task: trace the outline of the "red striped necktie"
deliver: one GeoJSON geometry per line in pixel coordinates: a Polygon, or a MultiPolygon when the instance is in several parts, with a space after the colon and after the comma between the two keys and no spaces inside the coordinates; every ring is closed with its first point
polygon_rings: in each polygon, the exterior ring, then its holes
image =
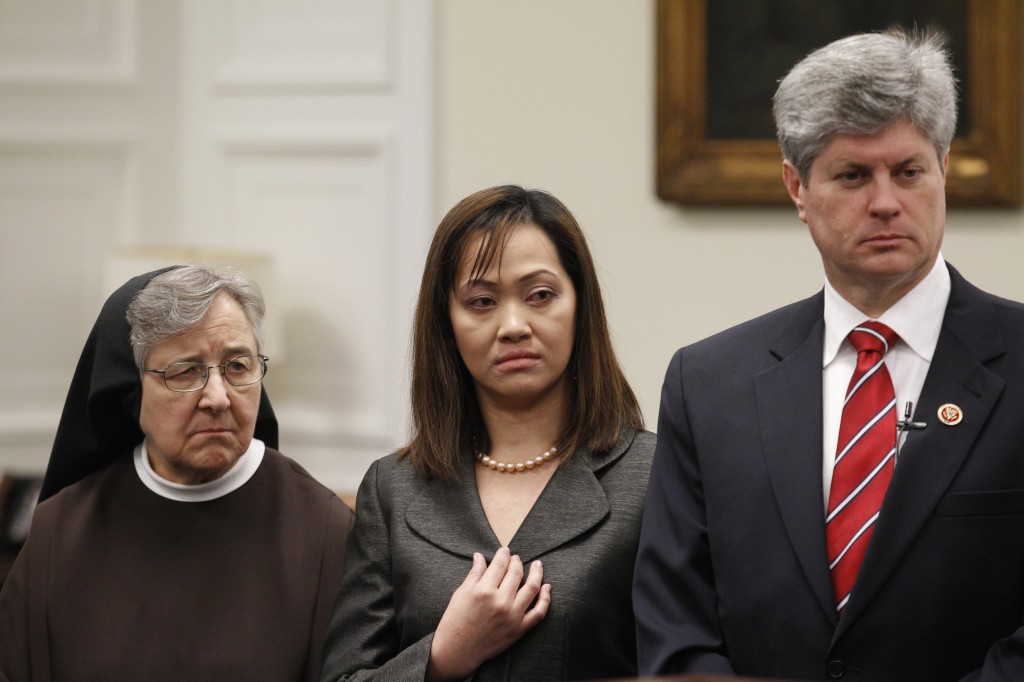
{"type": "Polygon", "coordinates": [[[895,466],[896,440],[896,401],[892,380],[884,362],[884,354],[898,341],[898,336],[885,325],[875,321],[868,321],[855,328],[848,337],[857,352],[857,364],[850,382],[843,408],[826,520],[828,555],[837,612],[841,614],[850,597],[859,568],[867,547],[895,466]]]}

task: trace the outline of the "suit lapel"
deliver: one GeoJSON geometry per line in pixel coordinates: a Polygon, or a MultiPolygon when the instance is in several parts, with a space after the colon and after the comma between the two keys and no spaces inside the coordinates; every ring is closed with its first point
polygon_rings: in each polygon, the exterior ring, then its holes
{"type": "Polygon", "coordinates": [[[510,547],[514,553],[518,553],[525,563],[530,561],[582,535],[596,526],[609,515],[610,508],[606,493],[594,473],[615,461],[623,455],[629,444],[621,440],[609,455],[598,459],[586,452],[579,450],[557,470],[513,538],[510,547]]]}
{"type": "MultiPolygon", "coordinates": [[[[598,458],[580,449],[557,470],[524,520],[510,544],[512,552],[528,562],[578,537],[597,525],[608,515],[610,509],[606,494],[595,473],[620,458],[628,448],[629,440],[622,439],[608,455],[598,458]]],[[[433,478],[407,508],[405,519],[411,530],[428,542],[457,555],[471,558],[474,552],[481,552],[489,561],[500,545],[489,524],[480,501],[472,463],[463,466],[460,482],[445,482],[433,478]]]]}
{"type": "Polygon", "coordinates": [[[471,460],[468,465],[464,462],[460,472],[461,480],[452,482],[435,479],[429,480],[415,500],[409,504],[405,514],[405,520],[410,529],[425,540],[451,553],[471,559],[474,552],[480,552],[490,561],[500,544],[488,523],[481,504],[471,460]]]}
{"type": "Polygon", "coordinates": [[[827,563],[824,523],[824,503],[822,495],[822,406],[821,385],[824,330],[823,297],[821,293],[796,308],[793,316],[770,346],[772,354],[779,359],[779,363],[754,377],[760,429],[766,465],[774,495],[788,536],[807,580],[827,617],[834,622],[836,618],[827,563]]]}
{"type": "Polygon", "coordinates": [[[900,457],[847,609],[837,635],[862,613],[904,556],[939,502],[979,436],[1004,388],[1004,380],[987,369],[984,364],[1004,353],[1003,341],[993,309],[984,294],[968,283],[951,266],[952,289],[938,343],[915,413],[915,420],[927,422],[926,430],[909,433],[900,451],[900,457]],[[964,414],[963,421],[955,426],[945,426],[937,418],[938,408],[947,403],[958,405],[964,414]]]}

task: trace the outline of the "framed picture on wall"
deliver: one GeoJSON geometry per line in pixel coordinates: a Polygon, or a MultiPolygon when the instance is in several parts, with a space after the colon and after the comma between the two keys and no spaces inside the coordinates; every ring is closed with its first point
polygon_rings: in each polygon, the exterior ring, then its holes
{"type": "Polygon", "coordinates": [[[800,59],[814,49],[848,34],[898,26],[943,32],[960,86],[958,125],[951,152],[946,194],[950,206],[1020,206],[1021,196],[1022,3],[1018,0],[712,0],[657,0],[657,193],[662,199],[686,205],[781,205],[790,203],[781,178],[781,158],[771,114],[771,99],[780,78],[800,59]]]}

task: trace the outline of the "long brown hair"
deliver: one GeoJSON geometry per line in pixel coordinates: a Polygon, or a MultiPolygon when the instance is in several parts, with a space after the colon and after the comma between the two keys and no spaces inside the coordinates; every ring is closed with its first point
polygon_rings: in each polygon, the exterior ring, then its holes
{"type": "Polygon", "coordinates": [[[474,450],[487,451],[490,444],[472,379],[457,348],[450,317],[449,296],[455,287],[458,267],[472,239],[483,236],[472,266],[474,276],[487,270],[500,255],[514,228],[529,223],[543,230],[556,247],[560,262],[570,277],[576,292],[575,337],[567,372],[572,376],[568,419],[558,443],[559,451],[570,453],[582,446],[598,454],[612,449],[622,429],[640,430],[644,424],[639,405],[615,357],[594,264],[586,240],[575,218],[559,200],[547,192],[508,185],[478,191],[457,203],[442,220],[432,241],[422,279],[414,323],[411,399],[414,434],[410,442],[398,452],[400,457],[410,456],[414,467],[425,476],[453,480],[458,479],[458,458],[470,456],[474,450]]]}

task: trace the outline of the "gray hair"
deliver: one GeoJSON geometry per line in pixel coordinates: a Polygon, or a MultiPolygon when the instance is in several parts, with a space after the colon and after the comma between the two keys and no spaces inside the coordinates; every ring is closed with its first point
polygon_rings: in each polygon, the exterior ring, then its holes
{"type": "Polygon", "coordinates": [[[257,344],[257,353],[263,348],[262,323],[265,312],[265,303],[258,285],[242,272],[219,272],[205,266],[189,265],[170,270],[154,278],[133,299],[127,309],[126,316],[131,328],[130,339],[135,362],[140,370],[144,369],[146,355],[154,346],[169,338],[188,332],[200,323],[215,299],[221,292],[225,292],[239,303],[251,325],[257,344]]]}
{"type": "Polygon", "coordinates": [[[774,115],[783,156],[798,169],[802,183],[806,185],[812,164],[834,134],[867,135],[876,133],[899,121],[909,121],[934,146],[940,162],[947,155],[956,127],[956,81],[941,35],[897,30],[884,33],[865,33],[842,38],[812,52],[795,66],[781,81],[774,97],[774,115]]]}

